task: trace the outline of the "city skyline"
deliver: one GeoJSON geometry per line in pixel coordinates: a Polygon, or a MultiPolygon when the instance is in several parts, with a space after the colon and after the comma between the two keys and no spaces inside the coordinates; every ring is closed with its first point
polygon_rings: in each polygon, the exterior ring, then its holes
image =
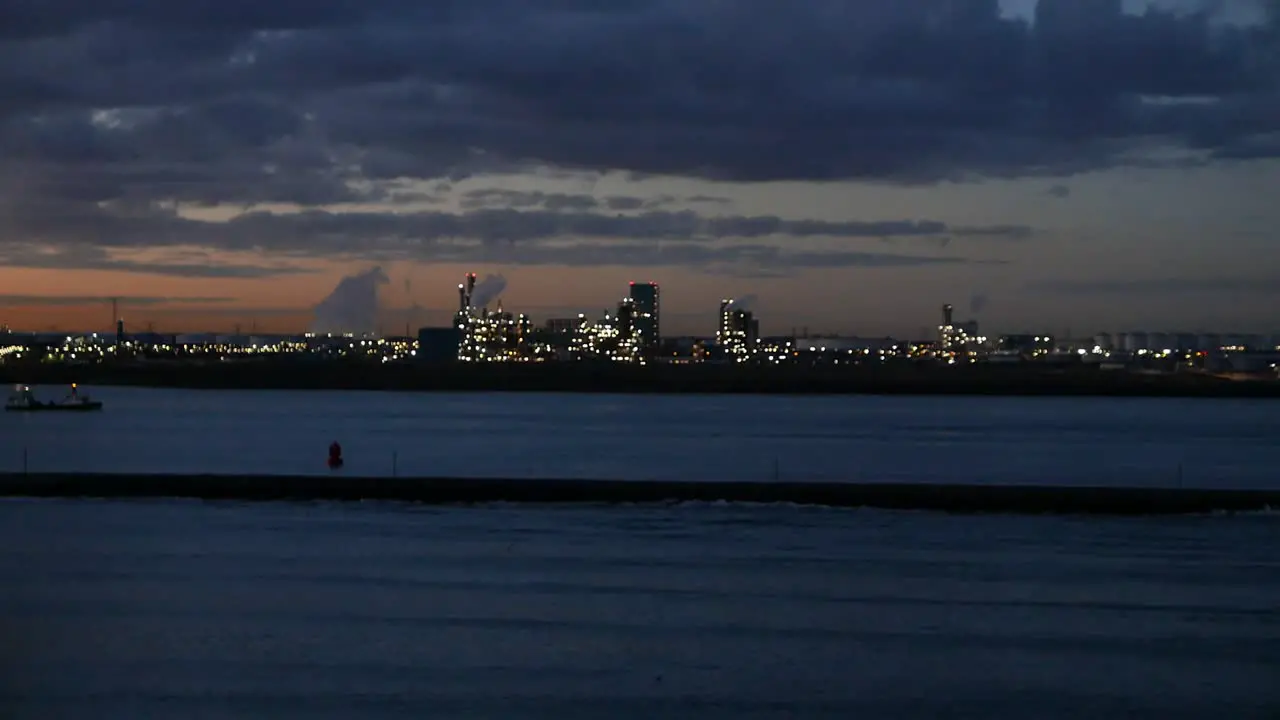
{"type": "Polygon", "coordinates": [[[505,278],[504,304],[540,319],[611,308],[631,281],[662,284],[664,334],[714,333],[719,299],[752,294],[765,335],[807,326],[814,332],[911,337],[933,327],[942,302],[998,331],[1095,332],[1135,329],[1274,333],[1274,302],[1280,291],[1280,209],[1262,189],[1280,185],[1280,26],[1265,0],[1142,3],[1093,0],[1008,1],[817,2],[782,12],[760,3],[626,3],[587,12],[587,4],[482,1],[425,8],[398,1],[249,5],[233,1],[178,13],[161,3],[136,2],[125,16],[90,4],[49,0],[0,31],[0,92],[10,99],[0,116],[0,323],[37,330],[109,328],[108,297],[119,296],[127,323],[167,330],[304,331],[316,305],[345,278],[381,266],[384,328],[447,322],[457,278],[467,270],[505,278]]]}

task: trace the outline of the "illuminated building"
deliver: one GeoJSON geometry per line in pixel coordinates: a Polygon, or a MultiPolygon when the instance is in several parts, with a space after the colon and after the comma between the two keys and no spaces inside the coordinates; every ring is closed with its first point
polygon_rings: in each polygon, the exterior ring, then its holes
{"type": "Polygon", "coordinates": [[[964,352],[986,342],[986,338],[979,336],[977,321],[971,321],[960,323],[955,322],[953,316],[953,305],[947,304],[942,307],[943,317],[943,323],[939,327],[939,352],[948,353],[964,352]]]}
{"type": "Polygon", "coordinates": [[[524,313],[517,316],[503,310],[500,301],[496,311],[481,310],[470,312],[460,319],[457,328],[460,332],[459,360],[474,362],[492,362],[520,361],[528,359],[527,344],[531,331],[530,319],[524,313]]]}
{"type": "Polygon", "coordinates": [[[529,359],[528,342],[531,332],[531,322],[524,313],[517,316],[503,310],[500,299],[494,312],[484,308],[475,308],[473,301],[476,282],[476,273],[468,273],[464,283],[458,285],[459,303],[453,326],[458,333],[457,359],[466,362],[492,362],[523,361],[529,359]]]}
{"type": "Polygon", "coordinates": [[[956,329],[953,320],[953,306],[950,304],[944,304],[942,308],[943,316],[943,321],[939,328],[939,348],[944,349],[949,348],[953,342],[956,333],[956,329]]]}
{"type": "Polygon", "coordinates": [[[1007,334],[999,337],[996,342],[996,352],[1008,356],[1016,356],[1026,359],[1038,358],[1049,354],[1055,347],[1055,342],[1053,337],[1049,335],[1031,334],[1007,334]]]}
{"type": "Polygon", "coordinates": [[[656,356],[661,340],[660,307],[660,295],[658,283],[639,283],[631,282],[629,299],[635,304],[634,327],[638,335],[636,342],[648,358],[656,356]]]}
{"type": "Polygon", "coordinates": [[[759,326],[751,311],[735,306],[735,299],[723,299],[720,305],[719,325],[716,336],[716,345],[734,362],[745,362],[753,356],[757,348],[759,336],[759,326]]]}
{"type": "Polygon", "coordinates": [[[630,296],[619,301],[616,314],[605,313],[600,320],[593,322],[588,320],[585,315],[579,315],[571,346],[571,357],[581,360],[594,359],[621,362],[645,364],[649,356],[644,342],[646,338],[637,328],[638,305],[630,296]]]}

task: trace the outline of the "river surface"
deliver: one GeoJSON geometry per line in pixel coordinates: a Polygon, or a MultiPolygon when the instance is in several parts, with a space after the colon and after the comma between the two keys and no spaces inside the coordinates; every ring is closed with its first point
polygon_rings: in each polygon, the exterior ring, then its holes
{"type": "Polygon", "coordinates": [[[670,506],[417,508],[390,504],[270,504],[0,500],[0,714],[11,719],[288,718],[878,718],[1275,718],[1280,711],[1280,519],[1271,514],[1144,519],[988,516],[711,504],[670,506]]]}
{"type": "MultiPolygon", "coordinates": [[[[302,391],[214,391],[106,387],[84,389],[106,403],[103,413],[0,413],[0,471],[51,471],[324,474],[327,445],[340,440],[350,474],[651,479],[797,480],[1159,485],[1280,488],[1280,405],[1268,400],[833,396],[829,397],[302,391]]],[[[41,398],[58,398],[66,388],[35,388],[41,398]]]]}

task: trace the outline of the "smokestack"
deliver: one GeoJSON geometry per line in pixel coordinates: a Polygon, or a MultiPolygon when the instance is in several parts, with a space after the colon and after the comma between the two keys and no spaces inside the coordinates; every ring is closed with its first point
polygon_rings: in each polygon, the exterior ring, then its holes
{"type": "Polygon", "coordinates": [[[467,304],[470,308],[472,304],[477,277],[475,273],[468,273],[466,279],[466,292],[467,304]]]}
{"type": "Polygon", "coordinates": [[[116,343],[120,344],[124,342],[125,335],[123,319],[116,319],[116,343]]]}
{"type": "Polygon", "coordinates": [[[943,326],[953,326],[953,306],[950,304],[944,304],[942,308],[943,316],[943,326]]]}
{"type": "Polygon", "coordinates": [[[467,297],[465,287],[463,284],[459,284],[458,286],[459,304],[459,311],[464,313],[467,308],[467,297]]]}

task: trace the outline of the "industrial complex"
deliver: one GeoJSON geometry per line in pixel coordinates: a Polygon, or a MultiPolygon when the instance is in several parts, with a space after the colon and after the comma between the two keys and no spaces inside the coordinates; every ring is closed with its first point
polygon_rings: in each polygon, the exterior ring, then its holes
{"type": "Polygon", "coordinates": [[[990,337],[982,333],[976,321],[957,319],[952,304],[942,304],[935,336],[915,339],[850,337],[791,332],[784,335],[763,335],[750,298],[722,298],[711,333],[704,336],[665,336],[662,331],[661,289],[657,282],[631,282],[614,307],[598,316],[552,317],[537,325],[527,314],[508,311],[495,292],[478,292],[476,273],[467,273],[457,287],[457,307],[450,324],[420,328],[416,335],[378,336],[371,334],[307,333],[295,335],[170,334],[128,332],[113,303],[113,333],[19,333],[0,326],[0,364],[25,362],[92,363],[107,361],[223,363],[278,356],[385,363],[556,363],[595,362],[646,365],[650,364],[865,365],[893,363],[924,363],[941,366],[984,364],[1093,365],[1100,369],[1151,372],[1201,372],[1245,378],[1276,378],[1280,359],[1280,336],[1138,331],[1099,334],[1083,339],[1055,337],[1048,333],[1008,334],[990,337]]]}

